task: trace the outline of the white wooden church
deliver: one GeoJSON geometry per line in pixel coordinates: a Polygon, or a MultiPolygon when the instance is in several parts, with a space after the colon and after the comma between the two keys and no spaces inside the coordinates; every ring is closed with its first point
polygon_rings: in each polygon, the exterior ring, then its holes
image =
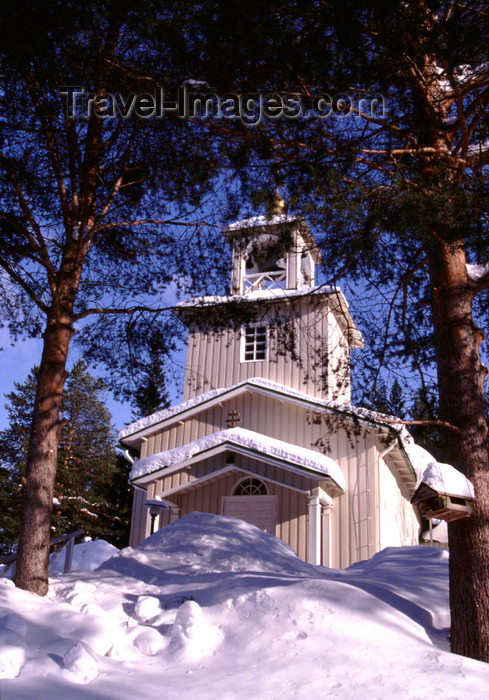
{"type": "Polygon", "coordinates": [[[307,562],[342,568],[369,557],[384,547],[418,544],[421,511],[433,518],[444,508],[446,519],[469,516],[473,492],[467,480],[450,466],[437,464],[430,455],[413,444],[405,429],[377,414],[350,406],[350,352],[363,346],[362,337],[351,316],[347,302],[338,288],[316,286],[316,267],[322,260],[305,220],[280,214],[267,219],[262,216],[233,224],[224,234],[233,251],[230,295],[199,298],[180,304],[175,312],[189,330],[183,402],[138,421],[121,431],[119,438],[128,454],[136,455],[130,478],[135,490],[130,545],[135,546],[150,534],[194,510],[241,518],[284,540],[307,562]],[[411,502],[420,489],[424,492],[415,506],[411,502]]]}

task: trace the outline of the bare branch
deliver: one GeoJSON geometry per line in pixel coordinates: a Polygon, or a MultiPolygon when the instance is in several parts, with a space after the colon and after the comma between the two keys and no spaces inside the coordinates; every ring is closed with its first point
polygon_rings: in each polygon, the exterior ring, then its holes
{"type": "Polygon", "coordinates": [[[391,424],[410,425],[429,425],[433,426],[442,427],[455,432],[460,435],[463,435],[463,431],[456,426],[450,423],[445,421],[435,420],[403,420],[395,418],[388,418],[376,416],[376,420],[379,422],[391,424]]]}
{"type": "Polygon", "coordinates": [[[113,228],[137,226],[144,225],[166,225],[190,227],[201,227],[206,226],[224,230],[226,227],[204,221],[192,222],[179,221],[174,219],[141,219],[143,220],[125,221],[113,222],[96,227],[96,231],[101,231],[113,228]]]}
{"type": "MultiPolygon", "coordinates": [[[[30,223],[36,235],[34,235],[24,227],[20,230],[21,234],[25,237],[34,250],[39,253],[41,263],[47,271],[48,279],[52,294],[55,290],[55,271],[50,259],[43,235],[28,205],[21,188],[14,174],[6,168],[9,177],[16,193],[19,204],[25,217],[30,223]]],[[[0,155],[1,160],[5,159],[0,155]]]]}
{"type": "Polygon", "coordinates": [[[28,87],[33,106],[35,110],[40,123],[47,151],[50,158],[54,176],[56,180],[58,188],[59,198],[65,226],[68,229],[70,225],[70,208],[68,203],[66,187],[56,144],[55,131],[52,123],[49,124],[44,110],[38,98],[39,93],[37,84],[32,75],[31,71],[28,71],[29,80],[28,87]]]}
{"type": "Polygon", "coordinates": [[[77,321],[92,315],[108,315],[112,314],[117,315],[119,314],[124,315],[133,315],[136,313],[140,312],[156,314],[167,311],[172,311],[175,307],[174,305],[154,308],[143,305],[139,305],[128,308],[117,308],[105,307],[91,308],[74,315],[74,321],[77,321]]]}
{"type": "Polygon", "coordinates": [[[40,296],[34,292],[34,291],[25,281],[4,259],[0,257],[0,265],[7,273],[26,293],[29,297],[43,313],[47,313],[48,307],[42,300],[40,296]]]}
{"type": "Polygon", "coordinates": [[[137,122],[131,136],[127,147],[120,161],[118,168],[120,174],[115,181],[111,191],[107,200],[90,231],[87,235],[87,239],[91,239],[93,236],[97,228],[97,223],[103,220],[111,207],[123,183],[124,171],[130,157],[137,130],[137,122]]]}
{"type": "Polygon", "coordinates": [[[423,371],[417,356],[416,350],[412,341],[411,336],[408,331],[406,325],[407,298],[408,286],[413,274],[427,262],[427,258],[425,255],[422,260],[407,273],[401,282],[403,290],[402,319],[401,324],[403,333],[407,341],[414,363],[419,375],[423,391],[426,395],[427,391],[423,371]]]}

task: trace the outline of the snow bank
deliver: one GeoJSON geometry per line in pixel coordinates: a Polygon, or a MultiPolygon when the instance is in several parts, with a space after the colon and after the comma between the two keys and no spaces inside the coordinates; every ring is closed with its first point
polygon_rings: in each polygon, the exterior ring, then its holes
{"type": "Polygon", "coordinates": [[[26,645],[23,638],[12,630],[8,628],[8,622],[4,629],[0,629],[0,679],[15,678],[19,676],[26,660],[26,645]]]}
{"type": "MultiPolygon", "coordinates": [[[[95,569],[108,559],[119,551],[116,547],[103,540],[95,540],[74,545],[71,571],[89,571],[95,569]]],[[[50,575],[55,575],[63,573],[66,554],[66,549],[63,549],[58,556],[52,558],[49,567],[50,575]]]]}
{"type": "Polygon", "coordinates": [[[169,574],[181,573],[216,574],[234,572],[262,572],[298,576],[317,575],[317,568],[303,562],[285,542],[240,519],[224,516],[194,512],[159,530],[145,540],[136,548],[127,548],[103,564],[99,570],[109,570],[128,575],[136,575],[138,579],[160,585],[165,583],[169,574]]]}
{"type": "Polygon", "coordinates": [[[87,700],[117,700],[133,694],[142,700],[164,697],[168,700],[227,700],[316,698],[399,700],[408,699],[485,700],[489,695],[489,665],[448,653],[448,551],[426,547],[390,548],[341,572],[302,563],[285,543],[237,519],[193,513],[156,533],[137,548],[124,550],[97,569],[53,578],[48,598],[41,598],[18,589],[10,582],[0,581],[0,656],[2,700],[87,700]]]}
{"type": "Polygon", "coordinates": [[[88,648],[82,642],[75,642],[67,651],[64,655],[63,660],[64,667],[68,673],[71,681],[80,684],[88,684],[98,676],[96,660],[88,648]]]}

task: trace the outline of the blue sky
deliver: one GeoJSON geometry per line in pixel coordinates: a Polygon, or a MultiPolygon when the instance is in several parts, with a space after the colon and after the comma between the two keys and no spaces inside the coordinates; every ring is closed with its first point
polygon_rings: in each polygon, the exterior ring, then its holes
{"type": "MultiPolygon", "coordinates": [[[[13,346],[6,328],[0,328],[0,372],[0,431],[8,426],[8,417],[4,406],[6,402],[5,395],[14,389],[14,383],[24,381],[32,368],[40,362],[42,347],[42,339],[30,339],[20,340],[13,346]]],[[[182,400],[183,374],[183,368],[185,361],[185,348],[175,354],[169,368],[168,389],[171,403],[176,404],[182,400]]],[[[112,421],[117,431],[132,421],[132,409],[129,403],[121,403],[115,400],[111,392],[107,390],[105,402],[112,415],[112,421]]],[[[79,356],[75,347],[72,343],[68,364],[68,370],[79,356]]],[[[91,367],[88,358],[84,358],[89,366],[90,373],[97,376],[97,371],[91,367]]]]}
{"type": "MultiPolygon", "coordinates": [[[[0,431],[7,426],[7,414],[4,407],[6,400],[4,395],[14,389],[14,382],[23,382],[34,365],[39,363],[42,349],[42,341],[38,339],[28,339],[18,342],[12,347],[7,330],[3,327],[0,331],[0,356],[0,431]]],[[[112,414],[114,425],[118,430],[131,420],[131,407],[127,404],[122,404],[114,400],[111,394],[107,392],[106,403],[112,414]]],[[[73,353],[67,367],[71,367],[76,357],[73,353]]],[[[94,374],[93,370],[89,370],[94,374]]]]}

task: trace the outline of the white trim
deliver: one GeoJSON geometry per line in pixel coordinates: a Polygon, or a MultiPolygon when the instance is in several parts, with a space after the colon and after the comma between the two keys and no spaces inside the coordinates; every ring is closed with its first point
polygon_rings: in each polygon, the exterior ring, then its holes
{"type": "Polygon", "coordinates": [[[237,482],[233,485],[232,490],[232,496],[253,495],[269,495],[269,491],[267,483],[260,477],[254,474],[251,476],[246,475],[239,478],[237,482]],[[238,494],[236,492],[237,488],[245,481],[251,479],[261,482],[266,490],[266,494],[242,494],[244,493],[238,494]]]}
{"type": "MultiPolygon", "coordinates": [[[[203,483],[207,480],[217,476],[219,477],[230,471],[237,471],[247,476],[255,477],[265,481],[263,477],[255,472],[244,468],[236,464],[232,464],[216,471],[210,472],[206,475],[180,486],[171,488],[161,493],[160,496],[163,497],[170,496],[203,483]]],[[[304,490],[277,480],[266,477],[266,484],[273,484],[306,496],[309,494],[309,490],[304,490]]],[[[172,471],[176,471],[174,468],[172,471]]]]}
{"type": "Polygon", "coordinates": [[[273,270],[266,272],[261,272],[246,274],[243,279],[244,283],[244,287],[242,291],[243,296],[258,291],[281,289],[287,289],[287,268],[277,270],[273,270]],[[281,286],[280,281],[285,284],[281,286]]]}
{"type": "MultiPolygon", "coordinates": [[[[271,478],[270,479],[267,475],[266,480],[266,484],[273,484],[293,491],[298,493],[302,495],[307,495],[310,491],[307,489],[300,489],[297,487],[289,485],[271,478]]],[[[264,476],[263,478],[262,475],[258,475],[254,472],[237,465],[234,465],[236,469],[241,471],[242,473],[247,474],[252,476],[256,476],[264,480],[264,476]]],[[[307,477],[310,475],[303,475],[307,477]]]]}
{"type": "Polygon", "coordinates": [[[151,521],[150,510],[148,507],[144,506],[145,516],[144,515],[145,520],[145,524],[144,529],[145,535],[143,539],[145,539],[151,535],[151,521]]]}
{"type": "MultiPolygon", "coordinates": [[[[188,482],[161,492],[160,497],[164,498],[179,493],[184,490],[191,488],[197,487],[209,480],[216,477],[220,477],[231,471],[236,469],[236,465],[230,465],[212,472],[188,482]]],[[[178,470],[172,469],[173,472],[178,470]]]]}

